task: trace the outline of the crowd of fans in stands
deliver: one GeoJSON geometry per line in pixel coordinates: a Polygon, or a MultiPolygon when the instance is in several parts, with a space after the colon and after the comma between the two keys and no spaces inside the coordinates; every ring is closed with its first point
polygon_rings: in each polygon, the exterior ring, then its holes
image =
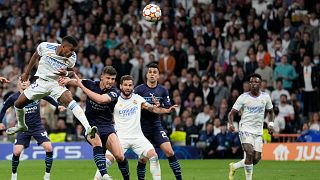
{"type": "MultiPolygon", "coordinates": [[[[122,75],[132,74],[136,85],[144,83],[145,66],[152,62],[158,62],[161,74],[159,82],[169,90],[172,103],[179,105],[176,111],[169,115],[163,116],[163,125],[170,135],[173,143],[196,146],[201,149],[205,157],[226,157],[242,155],[239,139],[236,133],[232,134],[227,129],[227,115],[238,96],[250,88],[246,77],[255,72],[263,76],[262,91],[269,93],[275,106],[276,117],[275,124],[275,133],[298,133],[309,129],[320,130],[319,117],[320,57],[320,2],[316,0],[172,0],[157,1],[162,11],[162,20],[156,23],[151,23],[144,20],[141,14],[143,6],[154,1],[144,0],[64,0],[24,1],[2,0],[0,5],[0,74],[12,82],[0,86],[0,102],[3,103],[10,93],[16,91],[16,81],[25,67],[38,44],[43,41],[58,42],[66,35],[74,36],[79,40],[78,59],[75,70],[82,78],[98,80],[100,73],[105,65],[112,65],[118,71],[117,82],[122,75]]],[[[77,124],[71,112],[59,113],[44,100],[41,104],[42,121],[48,132],[52,134],[62,132],[66,133],[65,140],[81,140],[81,125],[77,124]]],[[[86,96],[80,90],[69,87],[75,98],[84,109],[86,96]]],[[[13,110],[6,113],[5,122],[8,128],[15,124],[15,114],[13,110]]],[[[240,121],[240,115],[235,121],[240,121]]]]}

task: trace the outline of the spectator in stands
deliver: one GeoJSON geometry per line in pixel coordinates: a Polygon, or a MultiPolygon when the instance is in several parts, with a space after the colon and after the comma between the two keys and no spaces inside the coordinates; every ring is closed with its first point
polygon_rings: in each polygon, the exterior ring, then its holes
{"type": "Polygon", "coordinates": [[[281,95],[280,96],[280,103],[278,107],[279,109],[279,116],[285,119],[286,123],[286,132],[288,133],[292,133],[295,127],[296,123],[294,117],[294,109],[292,105],[288,104],[287,95],[283,94],[281,95]]]}
{"type": "Polygon", "coordinates": [[[185,123],[186,139],[186,145],[190,145],[194,146],[197,140],[199,135],[199,132],[198,128],[194,125],[192,116],[188,116],[186,119],[185,123]]]}
{"type": "Polygon", "coordinates": [[[225,87],[225,82],[224,78],[220,76],[221,77],[217,77],[217,84],[214,88],[214,93],[215,97],[214,101],[214,105],[217,109],[220,105],[223,98],[228,99],[230,95],[230,94],[227,87],[225,87]]]}
{"type": "Polygon", "coordinates": [[[214,140],[213,129],[213,124],[209,122],[207,122],[206,125],[206,129],[204,131],[200,131],[199,134],[199,139],[196,145],[197,148],[205,155],[207,152],[210,145],[213,141],[214,140]]]}
{"type": "Polygon", "coordinates": [[[215,118],[214,116],[213,123],[213,130],[214,136],[215,136],[221,132],[221,122],[220,118],[216,116],[215,118]]]}
{"type": "Polygon", "coordinates": [[[227,158],[230,154],[233,136],[233,133],[227,131],[227,127],[226,123],[222,123],[220,127],[221,131],[221,132],[216,135],[213,141],[210,145],[210,149],[212,149],[208,152],[208,156],[212,155],[212,152],[214,152],[214,157],[221,158],[227,158]]]}
{"type": "Polygon", "coordinates": [[[303,60],[303,65],[300,71],[298,72],[299,76],[298,81],[299,87],[302,92],[302,96],[304,103],[304,107],[303,116],[308,117],[310,112],[311,113],[318,112],[319,110],[318,94],[318,90],[320,87],[320,81],[319,72],[316,67],[311,64],[311,61],[310,56],[305,56],[303,60]]]}
{"type": "Polygon", "coordinates": [[[273,74],[273,69],[269,66],[267,66],[263,60],[258,60],[258,67],[255,71],[255,73],[260,74],[262,78],[262,80],[266,80],[267,82],[267,86],[269,90],[273,88],[274,77],[273,74]]]}
{"type": "Polygon", "coordinates": [[[195,123],[194,123],[196,127],[200,130],[204,130],[205,128],[205,126],[206,122],[210,120],[210,105],[205,105],[202,112],[201,112],[197,115],[195,119],[195,123]]]}
{"type": "Polygon", "coordinates": [[[159,72],[162,74],[164,74],[166,79],[170,77],[174,72],[176,64],[176,59],[171,55],[168,47],[165,47],[164,50],[164,54],[162,58],[160,58],[159,63],[159,72]]]}
{"type": "Polygon", "coordinates": [[[320,121],[319,123],[320,119],[319,112],[314,112],[311,117],[309,124],[309,129],[312,130],[320,131],[320,121]]]}
{"type": "Polygon", "coordinates": [[[276,134],[280,134],[285,128],[285,121],[283,117],[279,116],[279,109],[276,105],[274,108],[275,119],[274,120],[274,129],[273,133],[276,134]]]}
{"type": "Polygon", "coordinates": [[[290,99],[290,95],[288,91],[284,89],[283,88],[282,84],[283,84],[282,78],[280,78],[276,80],[276,89],[272,91],[271,95],[271,99],[272,101],[275,105],[279,105],[280,101],[280,96],[283,94],[287,96],[289,101],[290,99]]]}
{"type": "Polygon", "coordinates": [[[283,88],[291,92],[292,90],[293,81],[297,78],[297,74],[295,68],[294,70],[293,66],[288,63],[288,60],[286,55],[283,55],[281,58],[281,64],[276,67],[274,71],[274,77],[277,78],[282,78],[283,82],[283,88]]]}

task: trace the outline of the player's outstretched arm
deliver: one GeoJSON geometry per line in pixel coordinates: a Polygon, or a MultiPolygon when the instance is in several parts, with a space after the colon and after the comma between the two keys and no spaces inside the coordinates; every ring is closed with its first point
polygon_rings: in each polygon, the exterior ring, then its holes
{"type": "Polygon", "coordinates": [[[9,83],[10,81],[3,77],[0,77],[0,83],[9,83]]]}
{"type": "Polygon", "coordinates": [[[40,57],[40,56],[37,51],[32,55],[32,56],[30,60],[28,65],[25,70],[23,74],[22,72],[21,79],[22,83],[23,82],[28,80],[30,71],[31,71],[34,66],[37,62],[40,57]]]}
{"type": "Polygon", "coordinates": [[[237,110],[232,108],[228,115],[229,127],[229,129],[231,132],[235,131],[235,128],[233,123],[234,119],[234,114],[238,112],[237,110]]]}
{"type": "Polygon", "coordinates": [[[82,90],[90,99],[99,104],[107,104],[111,102],[112,100],[112,98],[107,94],[100,94],[96,93],[85,87],[82,83],[80,78],[75,74],[74,75],[75,77],[77,81],[76,81],[78,85],[82,90]]]}
{"type": "Polygon", "coordinates": [[[164,114],[172,112],[177,106],[178,105],[174,105],[168,108],[163,108],[152,105],[146,102],[141,104],[143,110],[144,109],[145,109],[151,112],[158,114],[164,114]]]}

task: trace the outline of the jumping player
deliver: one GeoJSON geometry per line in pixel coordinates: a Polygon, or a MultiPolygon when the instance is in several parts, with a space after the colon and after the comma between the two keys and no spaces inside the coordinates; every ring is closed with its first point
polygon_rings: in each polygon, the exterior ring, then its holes
{"type": "Polygon", "coordinates": [[[73,100],[71,92],[65,87],[58,84],[58,80],[59,76],[68,76],[69,72],[65,70],[72,70],[75,64],[77,57],[75,51],[77,47],[77,42],[72,36],[67,36],[62,39],[62,44],[43,42],[39,44],[36,51],[33,55],[25,71],[21,76],[21,81],[23,82],[27,81],[31,70],[38,60],[40,58],[39,64],[35,76],[40,77],[25,90],[21,94],[14,104],[18,122],[17,126],[7,129],[7,134],[11,135],[20,131],[27,131],[28,129],[25,123],[25,106],[31,102],[42,98],[49,95],[60,102],[65,106],[71,109],[76,118],[82,123],[86,131],[86,135],[94,136],[97,130],[96,126],[91,128],[81,107],[73,100]]]}

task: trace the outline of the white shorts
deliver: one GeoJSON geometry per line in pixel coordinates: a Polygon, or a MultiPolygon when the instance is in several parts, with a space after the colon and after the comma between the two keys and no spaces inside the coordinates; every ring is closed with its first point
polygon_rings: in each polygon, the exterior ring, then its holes
{"type": "Polygon", "coordinates": [[[53,80],[49,81],[50,80],[45,80],[41,78],[39,78],[26,89],[24,91],[25,96],[30,100],[38,100],[44,97],[49,95],[57,101],[64,92],[68,90],[65,86],[60,86],[57,81],[53,80]]]}
{"type": "Polygon", "coordinates": [[[239,134],[240,140],[242,145],[244,143],[252,144],[254,149],[254,151],[261,152],[262,152],[263,141],[262,140],[262,135],[258,135],[250,133],[244,131],[240,131],[239,134]]]}
{"type": "Polygon", "coordinates": [[[143,136],[144,137],[138,138],[123,138],[119,137],[119,139],[122,149],[123,147],[124,153],[129,149],[131,149],[140,157],[147,157],[147,153],[152,149],[154,149],[153,145],[150,142],[147,138],[143,136]]]}

